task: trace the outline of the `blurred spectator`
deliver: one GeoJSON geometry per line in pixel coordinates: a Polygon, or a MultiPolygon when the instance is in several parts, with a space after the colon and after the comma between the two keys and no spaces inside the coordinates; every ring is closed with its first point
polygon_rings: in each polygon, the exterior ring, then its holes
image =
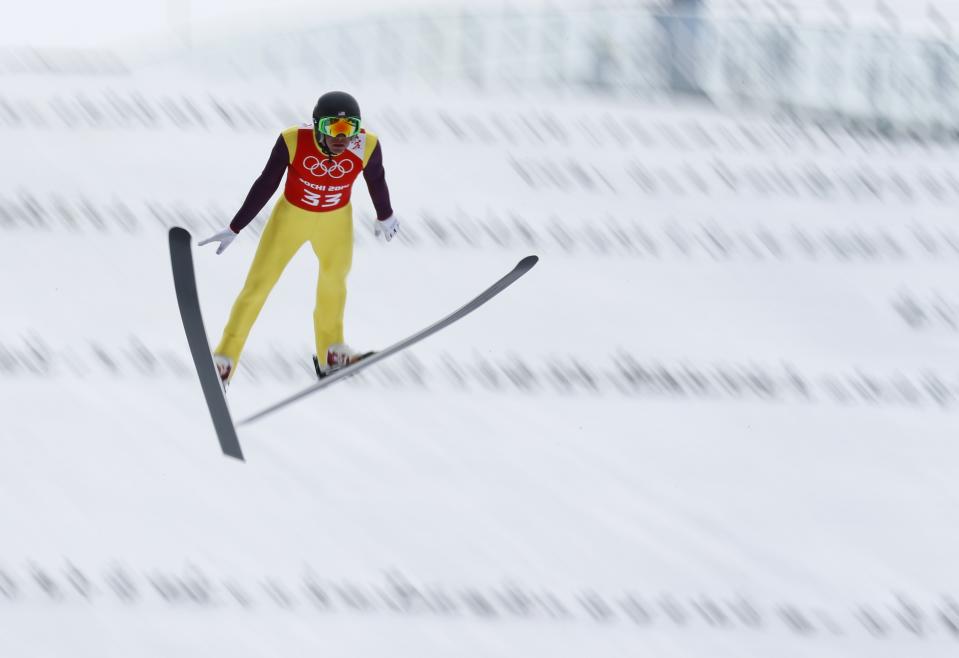
{"type": "Polygon", "coordinates": [[[693,95],[705,95],[699,83],[697,64],[699,53],[703,0],[672,0],[667,14],[659,18],[665,46],[663,50],[664,64],[668,87],[674,93],[693,95]]]}

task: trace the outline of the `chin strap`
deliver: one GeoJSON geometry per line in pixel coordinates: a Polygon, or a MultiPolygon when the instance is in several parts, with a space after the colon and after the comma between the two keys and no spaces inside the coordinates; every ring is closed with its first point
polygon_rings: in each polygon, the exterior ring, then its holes
{"type": "Polygon", "coordinates": [[[318,144],[320,149],[328,158],[330,162],[333,162],[333,154],[328,148],[325,141],[323,135],[319,133],[315,128],[314,133],[316,143],[318,144]]]}

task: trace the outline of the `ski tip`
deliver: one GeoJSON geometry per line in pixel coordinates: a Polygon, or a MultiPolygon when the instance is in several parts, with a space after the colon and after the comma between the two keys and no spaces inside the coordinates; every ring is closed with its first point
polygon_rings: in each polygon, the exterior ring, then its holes
{"type": "Polygon", "coordinates": [[[528,270],[532,268],[539,261],[539,257],[535,255],[531,255],[522,259],[517,265],[517,269],[528,270]]]}
{"type": "Polygon", "coordinates": [[[191,234],[187,230],[179,226],[175,226],[170,228],[169,232],[169,236],[170,240],[184,240],[189,241],[191,238],[191,234]]]}

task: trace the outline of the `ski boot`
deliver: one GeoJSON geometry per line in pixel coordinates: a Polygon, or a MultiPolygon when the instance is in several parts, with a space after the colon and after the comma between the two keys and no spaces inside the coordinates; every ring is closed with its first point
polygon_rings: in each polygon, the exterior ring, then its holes
{"type": "Polygon", "coordinates": [[[213,362],[221,381],[224,392],[226,391],[234,371],[234,364],[233,360],[226,356],[218,354],[213,354],[213,362]]]}
{"type": "Polygon", "coordinates": [[[374,353],[373,351],[362,353],[354,352],[349,346],[339,343],[330,346],[327,351],[325,364],[321,364],[317,356],[313,354],[313,362],[318,379],[322,379],[333,372],[354,364],[374,353]]]}

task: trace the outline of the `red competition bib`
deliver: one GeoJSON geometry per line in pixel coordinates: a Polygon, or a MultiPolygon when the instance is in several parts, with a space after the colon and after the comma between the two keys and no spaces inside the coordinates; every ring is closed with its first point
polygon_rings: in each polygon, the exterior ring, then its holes
{"type": "Polygon", "coordinates": [[[366,142],[366,133],[362,131],[351,139],[346,150],[341,154],[332,158],[319,150],[314,140],[312,127],[306,126],[298,129],[294,155],[288,169],[284,193],[286,200],[296,207],[313,212],[326,212],[345,207],[350,201],[352,185],[363,169],[363,158],[366,142]]]}

